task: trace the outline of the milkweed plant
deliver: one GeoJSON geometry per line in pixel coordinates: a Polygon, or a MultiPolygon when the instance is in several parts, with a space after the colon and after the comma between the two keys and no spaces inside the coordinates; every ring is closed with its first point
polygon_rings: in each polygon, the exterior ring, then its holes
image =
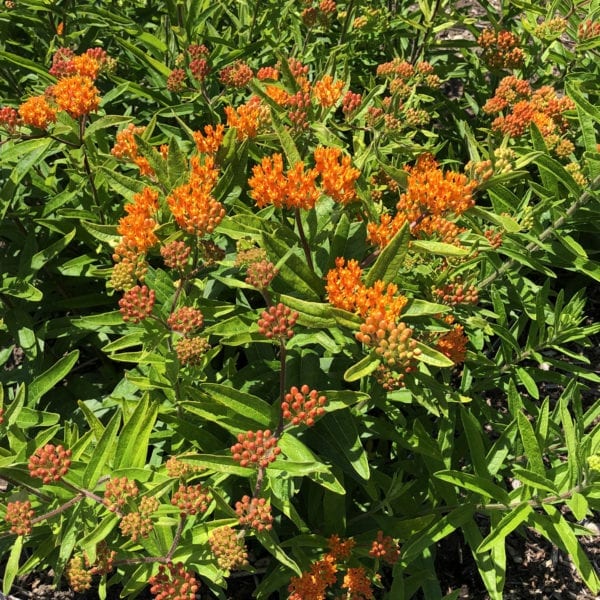
{"type": "Polygon", "coordinates": [[[578,541],[600,503],[600,375],[592,357],[600,332],[590,300],[600,281],[599,4],[561,1],[483,3],[470,11],[449,0],[390,1],[158,0],[97,3],[90,0],[6,0],[0,10],[0,139],[1,364],[0,443],[2,587],[7,595],[18,576],[51,568],[56,585],[105,597],[114,585],[125,599],[146,591],[159,600],[192,600],[208,592],[219,599],[246,577],[255,597],[297,600],[444,597],[436,567],[440,541],[454,535],[465,541],[490,599],[501,599],[507,573],[506,537],[534,530],[569,556],[590,592],[600,592],[600,577],[578,541]]]}

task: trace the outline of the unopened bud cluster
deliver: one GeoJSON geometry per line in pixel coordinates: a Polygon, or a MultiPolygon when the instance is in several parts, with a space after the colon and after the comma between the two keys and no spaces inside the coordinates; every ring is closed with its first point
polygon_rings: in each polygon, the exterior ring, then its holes
{"type": "Polygon", "coordinates": [[[543,39],[554,39],[560,37],[565,31],[568,26],[568,21],[562,17],[553,17],[555,18],[547,19],[540,23],[534,28],[533,33],[536,37],[543,39]]]}
{"type": "Polygon", "coordinates": [[[2,107],[0,110],[0,126],[5,127],[11,134],[15,131],[19,123],[19,117],[18,112],[16,109],[9,107],[2,107]]]}
{"type": "Polygon", "coordinates": [[[166,462],[165,465],[168,477],[183,479],[192,474],[200,471],[202,467],[192,465],[184,462],[175,456],[171,456],[166,462]]]}
{"type": "Polygon", "coordinates": [[[173,241],[161,247],[160,252],[164,262],[165,266],[172,269],[183,270],[186,266],[192,249],[182,241],[173,241]]]}
{"type": "Polygon", "coordinates": [[[248,267],[245,282],[259,290],[266,290],[270,285],[275,276],[277,275],[278,271],[273,263],[268,260],[263,260],[251,263],[248,267]]]}
{"type": "Polygon", "coordinates": [[[450,282],[441,288],[435,288],[432,290],[433,298],[445,304],[453,306],[466,303],[476,304],[479,299],[477,290],[474,285],[467,286],[462,281],[458,280],[454,282],[450,282]]]}
{"type": "Polygon", "coordinates": [[[201,484],[187,486],[181,484],[171,499],[171,505],[179,507],[181,517],[191,516],[200,513],[205,513],[210,502],[210,494],[205,490],[201,484]]]}
{"type": "Polygon", "coordinates": [[[503,231],[492,228],[489,228],[484,231],[484,235],[488,241],[491,247],[495,249],[499,248],[502,244],[503,238],[503,231]]]}
{"type": "Polygon", "coordinates": [[[216,558],[218,566],[224,571],[228,571],[245,566],[247,563],[247,551],[242,537],[231,527],[223,527],[213,530],[209,536],[209,541],[212,551],[216,558]]]}
{"type": "Polygon", "coordinates": [[[240,525],[252,528],[258,531],[268,530],[272,529],[272,524],[273,518],[271,512],[271,507],[264,498],[258,498],[245,495],[241,501],[236,502],[235,509],[238,516],[240,525]]]}
{"type": "Polygon", "coordinates": [[[198,309],[187,306],[183,306],[171,314],[167,319],[167,323],[172,330],[180,333],[187,334],[196,329],[202,327],[204,318],[202,312],[198,309]]]}
{"type": "Polygon", "coordinates": [[[28,468],[31,476],[42,479],[44,484],[48,484],[54,482],[58,482],[69,470],[71,463],[70,457],[72,453],[70,449],[66,449],[61,445],[55,446],[47,443],[44,447],[38,448],[35,452],[29,459],[28,468]]]}
{"type": "Polygon", "coordinates": [[[32,527],[31,521],[35,514],[32,509],[30,500],[22,501],[7,502],[5,518],[6,523],[10,525],[10,532],[17,535],[27,535],[31,533],[32,527]]]}
{"type": "Polygon", "coordinates": [[[587,20],[580,22],[578,26],[578,35],[579,41],[583,41],[591,39],[600,36],[600,21],[594,21],[588,18],[587,20]]]}
{"type": "Polygon", "coordinates": [[[589,456],[587,459],[588,466],[590,470],[597,473],[600,472],[600,455],[596,454],[589,456]]]}
{"type": "Polygon", "coordinates": [[[160,504],[157,498],[153,497],[143,497],[140,502],[139,507],[139,511],[131,512],[125,515],[121,520],[119,526],[123,535],[129,536],[134,542],[141,538],[147,537],[153,529],[153,523],[151,517],[158,509],[160,504]]]}
{"type": "Polygon", "coordinates": [[[151,594],[155,596],[155,600],[195,600],[201,584],[195,578],[191,572],[185,570],[183,563],[174,564],[170,563],[166,565],[160,565],[158,573],[149,579],[150,590],[151,594]]]}
{"type": "Polygon", "coordinates": [[[240,463],[241,467],[252,466],[257,466],[261,468],[266,468],[270,463],[274,462],[281,451],[277,444],[277,439],[270,430],[249,431],[245,433],[241,433],[237,435],[238,442],[230,448],[234,460],[240,463]]]}
{"type": "Polygon", "coordinates": [[[124,321],[131,321],[134,323],[138,323],[150,316],[152,312],[155,301],[155,291],[151,290],[145,285],[140,286],[136,285],[125,293],[119,302],[120,310],[124,321]]]}
{"type": "Polygon", "coordinates": [[[310,390],[309,386],[305,384],[299,389],[294,385],[284,397],[281,407],[283,418],[291,422],[292,425],[298,425],[303,423],[309,426],[314,425],[315,419],[321,416],[325,413],[324,407],[328,401],[324,395],[320,395],[316,390],[310,390]]]}
{"type": "Polygon", "coordinates": [[[200,364],[203,357],[210,348],[210,345],[207,338],[195,336],[196,337],[183,337],[178,340],[175,346],[175,351],[178,359],[182,365],[193,366],[200,364]]]}
{"type": "Polygon", "coordinates": [[[109,285],[114,289],[120,291],[125,291],[131,289],[136,285],[136,281],[143,281],[147,272],[148,266],[146,262],[140,257],[135,257],[133,260],[129,258],[124,258],[118,262],[113,267],[109,285]]]}
{"type": "Polygon", "coordinates": [[[373,541],[371,549],[369,553],[371,557],[377,558],[382,560],[390,565],[394,565],[399,559],[400,553],[397,543],[389,536],[384,536],[382,530],[378,531],[376,540],[373,541]]]}
{"type": "Polygon", "coordinates": [[[130,500],[138,496],[139,490],[135,482],[125,477],[117,477],[109,480],[106,484],[104,494],[104,505],[112,512],[121,512],[130,500]]]}
{"type": "Polygon", "coordinates": [[[387,317],[385,311],[377,310],[367,317],[356,335],[358,341],[368,346],[374,347],[376,352],[380,357],[384,365],[397,371],[407,373],[412,371],[415,357],[420,354],[416,340],[412,339],[413,331],[404,322],[396,323],[387,317]]]}
{"type": "Polygon", "coordinates": [[[262,312],[261,317],[258,321],[259,332],[269,339],[290,339],[294,334],[293,328],[299,316],[297,312],[292,310],[279,302],[276,306],[272,306],[266,311],[262,312]]]}
{"type": "Polygon", "coordinates": [[[82,556],[74,556],[69,562],[65,571],[66,578],[71,588],[78,593],[82,593],[91,588],[92,578],[92,574],[85,566],[82,556]]]}
{"type": "Polygon", "coordinates": [[[362,101],[362,95],[358,93],[355,93],[349,90],[342,98],[342,110],[344,114],[347,118],[351,114],[358,109],[362,101]]]}

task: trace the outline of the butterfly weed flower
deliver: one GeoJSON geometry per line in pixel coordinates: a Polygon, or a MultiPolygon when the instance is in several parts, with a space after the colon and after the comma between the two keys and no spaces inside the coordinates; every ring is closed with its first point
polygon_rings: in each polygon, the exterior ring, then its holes
{"type": "Polygon", "coordinates": [[[51,94],[59,109],[65,111],[72,117],[76,119],[91,113],[97,111],[100,101],[99,91],[95,86],[91,77],[78,75],[63,78],[51,87],[51,94]]]}
{"type": "Polygon", "coordinates": [[[57,114],[57,110],[48,103],[46,96],[40,95],[29,98],[18,107],[18,113],[22,123],[28,126],[43,130],[47,129],[50,124],[56,122],[57,114]]]}
{"type": "Polygon", "coordinates": [[[92,582],[92,574],[89,569],[85,566],[83,556],[74,556],[69,561],[65,570],[65,575],[68,583],[72,590],[78,593],[83,593],[91,588],[92,582]]]}
{"type": "Polygon", "coordinates": [[[227,105],[224,109],[228,127],[236,129],[236,133],[237,139],[241,141],[247,139],[256,137],[261,129],[268,121],[270,116],[268,108],[263,104],[257,96],[253,96],[245,103],[236,108],[227,105]]]}
{"type": "Polygon", "coordinates": [[[312,94],[318,104],[325,108],[333,107],[341,97],[344,84],[343,80],[334,81],[333,77],[327,74],[321,79],[315,82],[312,88],[312,94]]]}
{"type": "Polygon", "coordinates": [[[360,175],[360,171],[351,165],[351,158],[347,155],[342,155],[341,149],[337,148],[330,148],[319,146],[314,150],[315,168],[319,173],[321,180],[323,191],[335,201],[344,204],[348,204],[358,199],[355,187],[356,182],[360,175]]]}
{"type": "Polygon", "coordinates": [[[325,406],[328,400],[324,395],[320,395],[316,390],[310,389],[308,385],[304,384],[299,388],[293,385],[288,393],[286,393],[281,404],[281,410],[284,419],[290,422],[293,426],[304,424],[310,427],[314,424],[316,419],[325,413],[325,406]]]}
{"type": "Polygon", "coordinates": [[[197,149],[200,153],[214,155],[220,148],[223,141],[225,128],[223,124],[218,124],[214,127],[211,125],[205,125],[203,133],[199,131],[193,131],[192,136],[197,149]]]}
{"type": "Polygon", "coordinates": [[[124,321],[131,321],[136,324],[147,318],[151,315],[155,301],[155,292],[144,285],[141,286],[137,285],[126,292],[119,301],[120,311],[124,321]]]}
{"type": "Polygon", "coordinates": [[[452,330],[442,335],[436,342],[436,348],[456,365],[461,364],[464,362],[466,355],[468,339],[464,333],[464,329],[462,325],[455,325],[452,330]]]}

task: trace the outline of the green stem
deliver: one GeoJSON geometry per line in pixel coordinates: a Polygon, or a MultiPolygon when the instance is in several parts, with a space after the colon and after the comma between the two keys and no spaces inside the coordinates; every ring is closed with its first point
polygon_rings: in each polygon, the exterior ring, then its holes
{"type": "Polygon", "coordinates": [[[300,240],[309,267],[314,273],[314,265],[312,259],[308,242],[304,230],[301,219],[300,210],[299,208],[295,208],[295,218],[298,229],[300,240]]]}

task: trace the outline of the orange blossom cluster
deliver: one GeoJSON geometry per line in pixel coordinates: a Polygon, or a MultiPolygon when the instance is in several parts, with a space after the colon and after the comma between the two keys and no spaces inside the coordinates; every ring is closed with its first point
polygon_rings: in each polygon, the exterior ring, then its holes
{"type": "Polygon", "coordinates": [[[507,30],[502,30],[497,32],[490,28],[482,31],[477,40],[478,45],[482,48],[482,60],[492,69],[512,69],[521,67],[525,59],[525,55],[523,51],[519,46],[519,42],[517,36],[507,30]]]}
{"type": "Polygon", "coordinates": [[[384,248],[405,223],[409,223],[411,232],[414,237],[427,236],[439,236],[443,242],[456,243],[458,234],[462,231],[449,219],[461,214],[474,205],[473,193],[477,184],[466,176],[452,171],[444,172],[430,153],[419,156],[414,167],[404,167],[408,174],[406,193],[402,193],[396,206],[397,212],[393,217],[385,212],[381,217],[379,223],[368,223],[368,240],[384,248]]]}

